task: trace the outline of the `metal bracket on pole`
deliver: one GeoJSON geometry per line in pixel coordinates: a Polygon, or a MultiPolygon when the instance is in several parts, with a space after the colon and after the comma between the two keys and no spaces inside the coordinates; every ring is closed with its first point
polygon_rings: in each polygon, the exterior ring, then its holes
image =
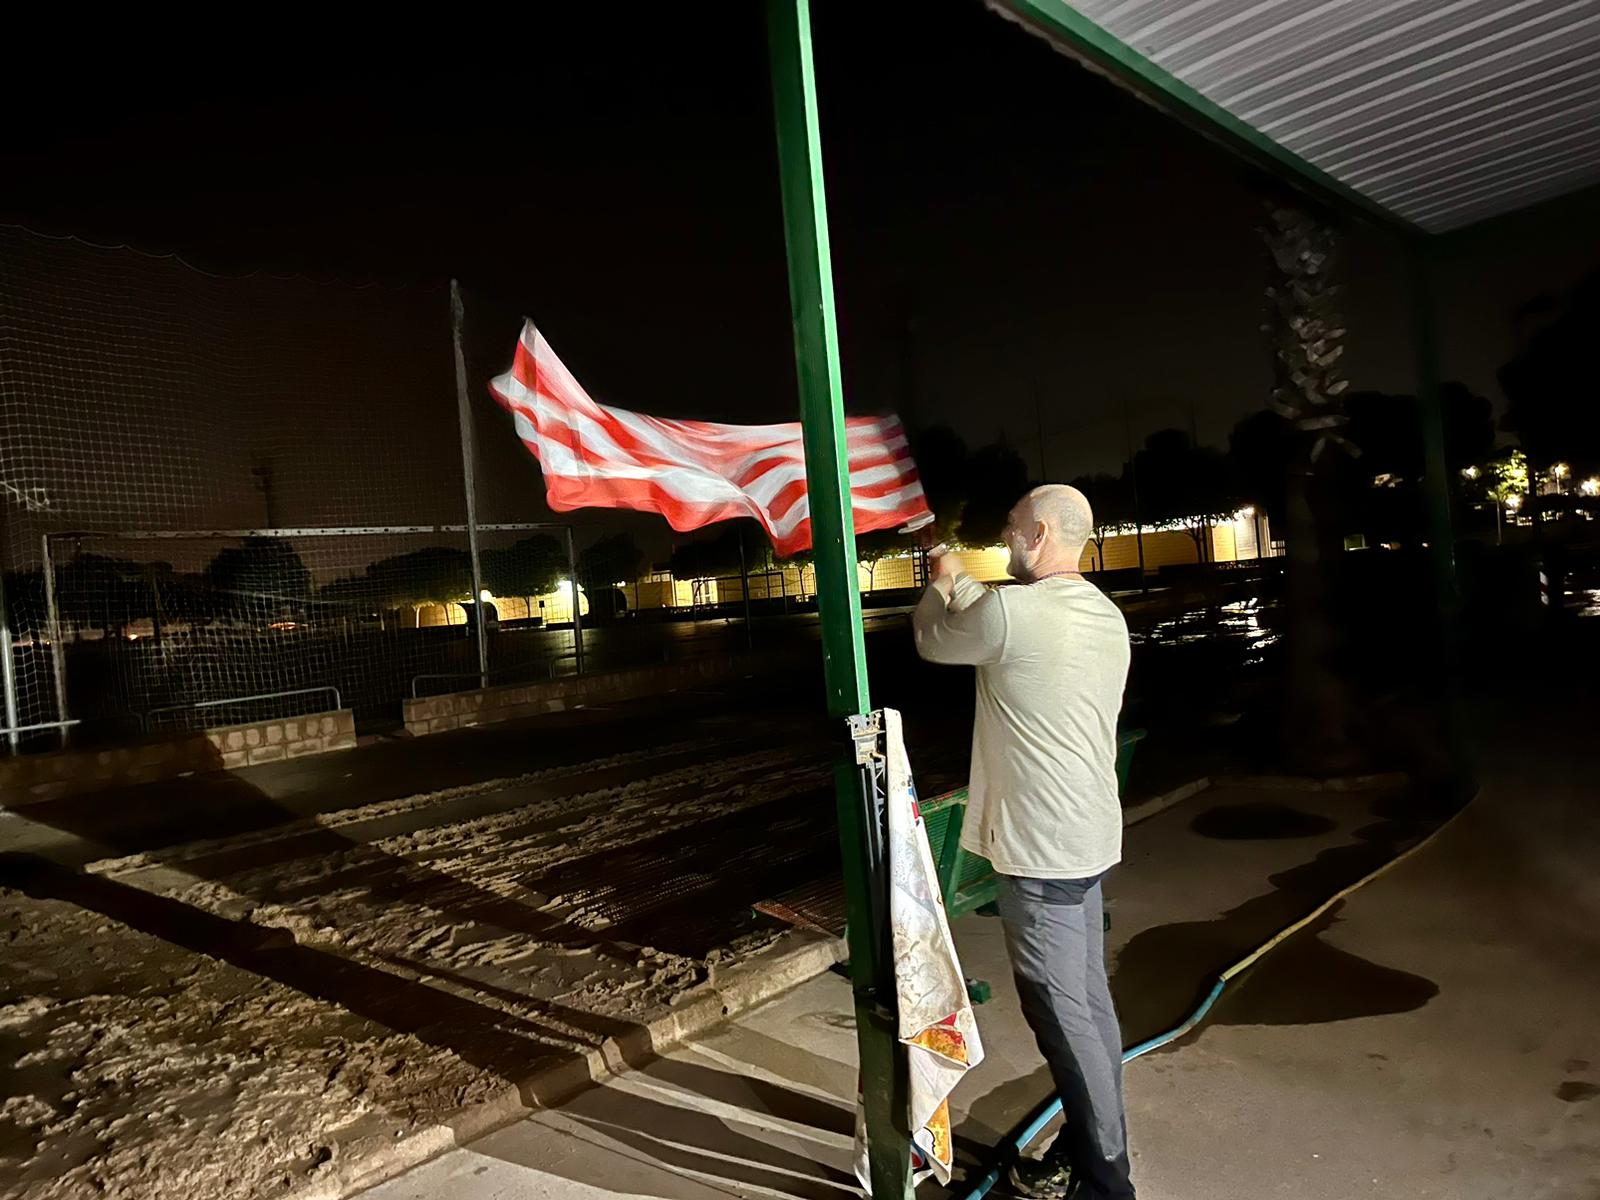
{"type": "Polygon", "coordinates": [[[881,711],[848,717],[847,726],[858,777],[865,919],[869,922],[862,942],[870,960],[870,971],[859,978],[871,981],[860,998],[869,999],[878,1014],[892,1021],[897,1010],[889,914],[889,879],[887,813],[887,759],[881,711]]]}
{"type": "Polygon", "coordinates": [[[856,765],[865,766],[883,756],[881,712],[875,711],[867,714],[849,716],[847,720],[854,751],[856,765]]]}

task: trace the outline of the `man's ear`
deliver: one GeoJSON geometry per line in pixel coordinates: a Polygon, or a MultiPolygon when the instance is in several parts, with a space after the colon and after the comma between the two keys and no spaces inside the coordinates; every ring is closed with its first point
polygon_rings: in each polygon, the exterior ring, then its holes
{"type": "Polygon", "coordinates": [[[1048,536],[1048,530],[1046,524],[1041,521],[1036,521],[1033,537],[1033,545],[1042,545],[1048,536]]]}

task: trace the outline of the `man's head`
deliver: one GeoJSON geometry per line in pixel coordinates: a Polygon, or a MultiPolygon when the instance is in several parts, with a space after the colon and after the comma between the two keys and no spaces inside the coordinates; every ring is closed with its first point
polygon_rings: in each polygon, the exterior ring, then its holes
{"type": "Polygon", "coordinates": [[[1015,579],[1026,582],[1047,574],[1076,571],[1085,545],[1092,534],[1094,526],[1092,511],[1085,495],[1068,485],[1047,485],[1032,490],[1011,510],[1003,535],[1010,556],[1008,570],[1015,579]]]}

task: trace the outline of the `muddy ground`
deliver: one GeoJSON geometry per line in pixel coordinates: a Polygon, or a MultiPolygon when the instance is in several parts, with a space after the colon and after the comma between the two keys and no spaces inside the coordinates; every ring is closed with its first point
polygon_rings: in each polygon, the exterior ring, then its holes
{"type": "MultiPolygon", "coordinates": [[[[782,929],[750,906],[837,870],[830,724],[820,719],[820,679],[761,681],[412,743],[389,741],[326,759],[187,780],[9,813],[0,825],[0,1196],[13,1200],[100,1196],[223,1200],[284,1195],[328,1178],[342,1161],[419,1130],[669,1011],[724,968],[761,953],[782,929]]],[[[875,694],[904,708],[919,787],[928,796],[965,782],[971,679],[875,655],[875,694]]],[[[1217,741],[1203,726],[1189,735],[1197,750],[1161,757],[1183,738],[1163,732],[1141,748],[1134,797],[1179,781],[1217,741]]]]}
{"type": "MultiPolygon", "coordinates": [[[[557,765],[344,807],[239,797],[240,776],[229,781],[229,802],[278,814],[225,836],[176,840],[168,818],[162,836],[95,842],[59,828],[48,852],[9,853],[0,867],[0,1064],[0,1196],[41,1200],[81,1196],[225,1198],[282,1195],[313,1182],[339,1157],[403,1136],[658,1016],[705,984],[713,968],[742,962],[770,945],[782,928],[750,905],[837,868],[829,747],[809,711],[713,696],[706,704],[650,705],[634,749],[574,758],[572,745],[629,745],[630,713],[620,712],[602,741],[547,737],[527,745],[525,763],[541,744],[557,765]]],[[[342,757],[343,792],[359,797],[364,760],[384,775],[380,748],[342,757]]],[[[958,783],[960,757],[929,750],[929,782],[958,783]]]]}

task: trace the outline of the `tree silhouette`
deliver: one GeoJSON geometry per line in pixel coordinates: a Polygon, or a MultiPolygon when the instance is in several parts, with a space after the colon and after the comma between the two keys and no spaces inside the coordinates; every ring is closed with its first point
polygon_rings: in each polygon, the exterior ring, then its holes
{"type": "Polygon", "coordinates": [[[204,575],[200,573],[176,572],[170,563],[159,562],[147,565],[146,580],[159,606],[158,619],[163,623],[181,623],[193,626],[208,621],[214,612],[214,607],[204,575]]]}
{"type": "Polygon", "coordinates": [[[1295,768],[1318,771],[1336,768],[1350,760],[1351,699],[1341,662],[1332,605],[1342,561],[1344,518],[1341,511],[1338,460],[1352,448],[1343,431],[1347,420],[1342,399],[1348,385],[1338,369],[1345,333],[1334,276],[1339,237],[1328,220],[1293,203],[1269,202],[1268,222],[1262,233],[1271,263],[1266,331],[1273,353],[1275,382],[1267,405],[1290,426],[1284,507],[1288,551],[1289,687],[1283,708],[1283,746],[1295,768]]]}
{"type": "Polygon", "coordinates": [[[940,425],[922,429],[911,437],[912,452],[930,509],[934,513],[938,535],[945,540],[954,539],[967,501],[969,453],[965,441],[949,427],[940,425]]]}
{"type": "Polygon", "coordinates": [[[249,538],[240,546],[227,548],[218,553],[205,570],[205,582],[218,604],[236,613],[246,613],[253,618],[274,617],[300,610],[311,594],[311,574],[298,553],[289,542],[279,538],[249,538]]]}
{"type": "Polygon", "coordinates": [[[1600,328],[1600,272],[1586,276],[1551,322],[1532,337],[1525,348],[1498,372],[1508,403],[1505,425],[1516,433],[1533,467],[1539,471],[1558,461],[1577,465],[1580,475],[1600,470],[1600,403],[1596,403],[1594,356],[1595,329],[1600,328]]]}
{"type": "Polygon", "coordinates": [[[148,585],[143,564],[91,552],[80,552],[61,566],[56,574],[56,596],[60,618],[71,626],[114,632],[136,619],[154,614],[154,596],[148,585]]]}
{"type": "Polygon", "coordinates": [[[1275,412],[1263,410],[1249,415],[1236,424],[1229,437],[1229,455],[1232,477],[1240,499],[1266,514],[1272,523],[1282,523],[1285,518],[1287,473],[1293,448],[1293,432],[1289,422],[1275,412]]]}
{"type": "Polygon", "coordinates": [[[598,619],[614,616],[625,607],[625,599],[619,591],[618,584],[636,580],[644,557],[643,553],[628,534],[615,534],[600,539],[579,553],[577,562],[578,582],[588,594],[591,615],[598,619]]]}
{"type": "Polygon", "coordinates": [[[1137,519],[1130,473],[1125,469],[1121,475],[1100,474],[1076,478],[1071,485],[1084,494],[1090,505],[1095,521],[1092,537],[1095,546],[1097,563],[1091,569],[1104,569],[1104,543],[1117,529],[1134,525],[1137,519]]]}
{"type": "MultiPolygon", "coordinates": [[[[741,521],[725,525],[715,537],[686,541],[674,547],[670,561],[670,569],[674,578],[683,580],[704,579],[734,576],[740,574],[740,538],[754,522],[741,521]]],[[[756,545],[767,545],[763,530],[756,545]]]]}
{"type": "Polygon", "coordinates": [[[23,570],[8,570],[3,573],[3,585],[6,611],[13,636],[43,628],[46,600],[42,568],[23,570]]]}
{"type": "Polygon", "coordinates": [[[875,591],[875,578],[877,565],[885,558],[901,553],[907,548],[905,538],[894,530],[885,529],[858,535],[856,539],[857,560],[868,568],[868,593],[875,591]]]}
{"type": "Polygon", "coordinates": [[[1214,521],[1228,518],[1237,506],[1236,494],[1232,488],[1228,463],[1223,454],[1214,448],[1194,445],[1188,433],[1174,428],[1152,433],[1134,459],[1140,485],[1141,508],[1145,521],[1182,524],[1196,544],[1197,560],[1204,563],[1209,558],[1208,533],[1214,521]]]}
{"type": "Polygon", "coordinates": [[[565,549],[561,541],[550,535],[536,534],[521,539],[509,547],[488,549],[483,553],[481,567],[484,587],[496,596],[530,596],[545,595],[555,590],[558,580],[567,574],[568,567],[565,549]]]}
{"type": "Polygon", "coordinates": [[[1029,483],[1026,465],[1016,451],[1007,446],[988,445],[969,455],[966,468],[966,497],[957,531],[960,542],[969,546],[990,546],[999,543],[1009,512],[1028,490],[1029,483]]]}
{"type": "Polygon", "coordinates": [[[577,567],[579,582],[587,589],[613,587],[619,582],[627,582],[637,578],[644,556],[629,534],[615,534],[599,539],[579,553],[577,567]]]}
{"type": "MultiPolygon", "coordinates": [[[[1349,420],[1345,433],[1360,452],[1359,458],[1342,457],[1332,469],[1348,521],[1363,530],[1371,540],[1416,544],[1424,539],[1422,492],[1425,472],[1421,406],[1417,396],[1364,392],[1349,394],[1344,401],[1349,420]]],[[[1481,463],[1493,451],[1494,429],[1490,402],[1458,382],[1442,384],[1439,393],[1450,490],[1466,498],[1461,469],[1481,463]]]]}
{"type": "Polygon", "coordinates": [[[414,617],[419,617],[422,605],[443,604],[464,600],[470,595],[472,581],[470,555],[464,550],[436,545],[381,560],[369,566],[366,572],[372,596],[386,608],[411,607],[414,617]]]}
{"type": "MultiPolygon", "coordinates": [[[[1419,484],[1424,474],[1424,457],[1421,408],[1417,396],[1369,392],[1351,393],[1345,398],[1349,438],[1361,451],[1359,463],[1366,478],[1388,473],[1419,484]]],[[[1442,384],[1439,391],[1448,470],[1456,477],[1462,468],[1482,462],[1494,449],[1494,426],[1490,402],[1456,381],[1442,384]]]]}

